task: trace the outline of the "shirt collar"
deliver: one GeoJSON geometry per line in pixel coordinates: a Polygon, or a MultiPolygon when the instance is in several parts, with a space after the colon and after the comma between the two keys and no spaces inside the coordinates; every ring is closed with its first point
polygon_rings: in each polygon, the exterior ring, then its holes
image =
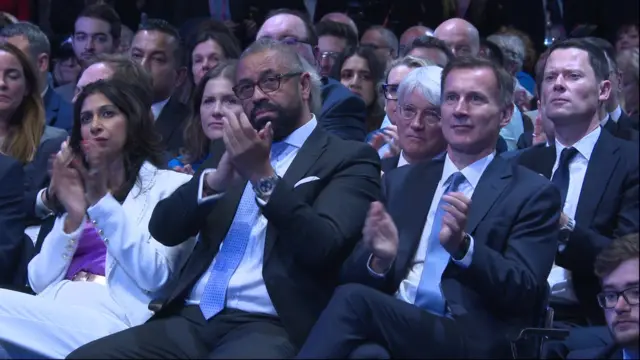
{"type": "Polygon", "coordinates": [[[403,151],[401,151],[398,162],[397,167],[402,167],[400,166],[408,165],[409,163],[405,157],[403,151]]]}
{"type": "Polygon", "coordinates": [[[469,183],[470,183],[473,189],[475,189],[483,173],[494,158],[496,153],[494,152],[462,169],[458,169],[454,163],[451,160],[448,153],[445,158],[445,160],[442,177],[445,182],[441,185],[445,185],[448,179],[450,179],[451,175],[457,172],[461,172],[469,183]]]}
{"type": "Polygon", "coordinates": [[[317,123],[316,117],[313,113],[311,120],[302,126],[297,129],[282,141],[288,145],[293,146],[299,149],[303,146],[304,143],[311,134],[316,127],[317,123]]]}
{"type": "Polygon", "coordinates": [[[622,110],[620,105],[618,105],[614,111],[610,113],[610,116],[613,121],[617,123],[622,114],[622,110]]]}
{"type": "MultiPolygon", "coordinates": [[[[612,119],[612,116],[608,113],[606,113],[605,118],[600,121],[600,125],[603,127],[606,126],[607,122],[611,119],[612,119]]],[[[618,122],[614,120],[611,120],[615,122],[613,123],[618,122]]]]}
{"type": "MultiPolygon", "coordinates": [[[[591,132],[574,144],[572,147],[576,148],[581,155],[589,161],[596,143],[601,133],[601,128],[602,127],[598,126],[591,132]]],[[[556,162],[558,162],[561,153],[563,149],[568,148],[561,144],[556,138],[555,142],[556,148],[556,162]]]]}
{"type": "Polygon", "coordinates": [[[44,98],[49,89],[49,85],[47,83],[47,85],[41,93],[41,97],[44,98]]]}
{"type": "Polygon", "coordinates": [[[170,99],[170,97],[162,101],[152,104],[151,109],[154,116],[154,120],[157,120],[161,113],[163,109],[170,99]]]}

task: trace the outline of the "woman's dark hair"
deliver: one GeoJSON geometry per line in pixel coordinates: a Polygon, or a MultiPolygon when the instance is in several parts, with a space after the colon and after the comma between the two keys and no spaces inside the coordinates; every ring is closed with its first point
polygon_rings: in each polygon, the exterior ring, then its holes
{"type": "Polygon", "coordinates": [[[385,70],[385,66],[375,54],[373,49],[368,47],[347,48],[337,59],[329,75],[338,81],[341,81],[341,71],[344,64],[350,57],[357,56],[363,58],[368,64],[374,86],[374,101],[367,109],[367,115],[366,126],[368,132],[379,129],[385,113],[382,104],[378,95],[378,85],[384,80],[385,70]]]}
{"type": "Polygon", "coordinates": [[[162,156],[161,137],[156,130],[150,109],[152,104],[152,94],[143,87],[131,82],[126,82],[119,79],[98,80],[86,86],[79,95],[74,105],[74,122],[70,139],[70,145],[72,149],[80,149],[80,144],[82,140],[80,116],[84,102],[92,94],[102,94],[110,101],[127,117],[127,131],[125,143],[123,150],[125,173],[125,182],[122,188],[117,190],[113,195],[120,200],[124,200],[133,185],[138,179],[138,175],[143,164],[147,161],[159,168],[164,164],[162,156]]]}
{"type": "Polygon", "coordinates": [[[226,26],[213,20],[209,20],[202,23],[197,27],[197,31],[191,34],[187,41],[187,53],[188,73],[191,80],[193,83],[193,75],[191,71],[193,65],[192,54],[197,45],[198,45],[209,40],[216,42],[222,50],[226,59],[238,59],[241,53],[239,42],[234,36],[227,31],[227,32],[220,30],[221,25],[224,29],[226,26]]]}
{"type": "Polygon", "coordinates": [[[202,128],[200,113],[200,109],[205,87],[210,80],[222,77],[228,80],[233,84],[237,60],[228,60],[219,63],[205,74],[202,79],[193,92],[190,102],[190,107],[191,115],[185,127],[184,134],[184,142],[185,146],[181,150],[182,160],[183,164],[189,164],[203,158],[207,153],[209,149],[210,141],[206,136],[202,128]]]}

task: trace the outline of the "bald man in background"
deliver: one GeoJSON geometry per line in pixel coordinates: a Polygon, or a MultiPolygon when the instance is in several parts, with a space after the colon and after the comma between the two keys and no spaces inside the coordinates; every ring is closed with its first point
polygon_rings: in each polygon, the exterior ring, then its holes
{"type": "Polygon", "coordinates": [[[399,42],[399,56],[403,56],[401,55],[404,54],[406,48],[410,46],[414,40],[424,35],[428,35],[433,36],[433,30],[427,27],[420,25],[416,25],[418,26],[413,26],[404,31],[400,37],[399,42]]]}
{"type": "Polygon", "coordinates": [[[332,12],[323,16],[320,21],[332,21],[340,23],[342,23],[351,27],[355,32],[357,36],[359,36],[359,32],[357,26],[353,20],[349,16],[344,13],[336,12],[332,12]]]}
{"type": "Polygon", "coordinates": [[[457,18],[453,18],[443,22],[435,29],[434,36],[439,39],[444,41],[448,45],[455,56],[475,56],[478,54],[480,47],[480,36],[476,27],[464,19],[457,18]]]}

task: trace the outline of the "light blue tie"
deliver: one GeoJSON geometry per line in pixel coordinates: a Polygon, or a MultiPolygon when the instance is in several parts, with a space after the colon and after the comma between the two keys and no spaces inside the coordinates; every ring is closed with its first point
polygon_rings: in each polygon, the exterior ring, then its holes
{"type": "MultiPolygon", "coordinates": [[[[256,203],[255,193],[250,182],[248,182],[243,193],[230,228],[215,259],[214,265],[210,268],[210,275],[201,298],[200,307],[205,318],[209,319],[217,314],[225,307],[227,290],[231,277],[237,269],[244,255],[254,225],[259,215],[259,209],[256,203]]],[[[283,142],[272,144],[271,155],[271,163],[274,168],[279,156],[285,151],[288,145],[283,142]]]]}
{"type": "MultiPolygon", "coordinates": [[[[427,252],[422,274],[416,294],[415,305],[437,315],[444,316],[446,312],[446,303],[440,288],[441,278],[450,258],[450,254],[440,245],[439,235],[442,225],[442,220],[445,213],[442,207],[445,203],[441,197],[436,211],[428,240],[427,252]]],[[[443,194],[458,191],[459,186],[466,180],[462,173],[456,172],[450,176],[449,184],[443,194]]]]}

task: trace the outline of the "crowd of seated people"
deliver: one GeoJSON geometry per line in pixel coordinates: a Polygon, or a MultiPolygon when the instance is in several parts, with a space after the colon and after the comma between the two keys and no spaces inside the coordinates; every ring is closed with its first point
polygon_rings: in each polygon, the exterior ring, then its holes
{"type": "Polygon", "coordinates": [[[0,30],[0,358],[337,358],[639,358],[638,234],[640,227],[637,27],[623,25],[613,42],[587,33],[553,40],[538,59],[528,34],[510,26],[486,35],[464,16],[410,27],[399,37],[386,26],[374,24],[361,30],[344,12],[319,15],[285,7],[265,14],[262,24],[243,23],[253,40],[244,48],[236,37],[238,25],[219,13],[181,29],[162,19],[143,16],[138,27],[129,31],[112,5],[97,1],[78,13],[68,42],[80,70],[66,84],[56,88],[53,41],[34,23],[14,21],[0,30]]]}

